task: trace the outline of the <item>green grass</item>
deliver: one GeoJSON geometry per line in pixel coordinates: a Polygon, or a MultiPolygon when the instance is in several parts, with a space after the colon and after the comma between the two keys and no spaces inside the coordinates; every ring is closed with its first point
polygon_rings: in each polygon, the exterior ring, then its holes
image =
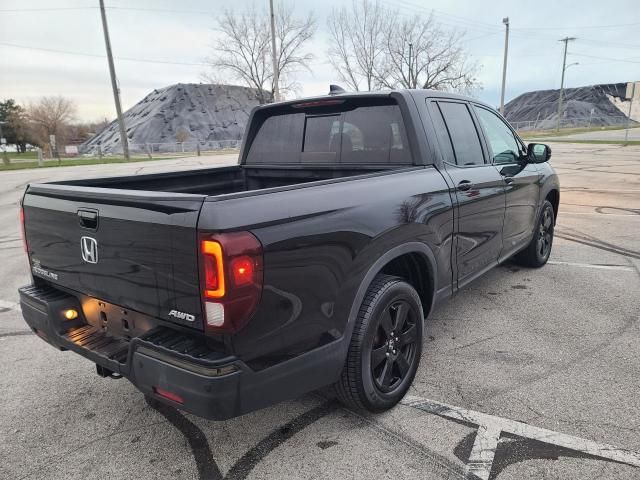
{"type": "MultiPolygon", "coordinates": [[[[27,151],[29,152],[21,153],[11,152],[7,152],[7,156],[12,160],[37,160],[37,152],[33,151],[27,151]]],[[[2,156],[0,153],[0,158],[1,160],[2,156]]]]}
{"type": "MultiPolygon", "coordinates": [[[[41,167],[38,165],[36,152],[28,152],[24,154],[18,154],[13,151],[8,154],[11,161],[9,165],[4,165],[0,154],[0,171],[40,168],[47,168],[71,166],[89,165],[119,163],[127,163],[122,156],[106,156],[101,159],[90,157],[61,158],[60,164],[57,159],[46,159],[41,167]]],[[[130,163],[161,160],[170,160],[188,157],[196,157],[195,152],[186,152],[183,154],[174,154],[167,156],[160,154],[151,158],[145,155],[137,155],[131,157],[130,163]]],[[[211,151],[202,152],[202,155],[222,155],[232,153],[237,153],[237,150],[227,149],[211,151]]]]}

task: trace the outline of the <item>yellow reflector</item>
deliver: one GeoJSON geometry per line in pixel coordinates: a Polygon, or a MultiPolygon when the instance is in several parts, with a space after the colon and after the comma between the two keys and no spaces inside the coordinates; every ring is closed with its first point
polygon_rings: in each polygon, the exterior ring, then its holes
{"type": "Polygon", "coordinates": [[[73,309],[68,309],[63,312],[64,317],[68,320],[73,320],[77,318],[78,317],[78,313],[77,310],[73,309]]]}

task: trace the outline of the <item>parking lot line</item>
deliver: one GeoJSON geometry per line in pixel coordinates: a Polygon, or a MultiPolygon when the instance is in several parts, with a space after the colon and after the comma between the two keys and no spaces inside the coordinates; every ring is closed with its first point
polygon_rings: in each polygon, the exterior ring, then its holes
{"type": "Polygon", "coordinates": [[[594,212],[570,212],[562,211],[561,214],[562,216],[569,215],[585,215],[603,217],[601,218],[610,217],[624,217],[628,219],[633,218],[639,218],[640,220],[640,215],[632,214],[633,213],[625,214],[614,214],[594,212]]]}
{"type": "Polygon", "coordinates": [[[553,265],[559,265],[575,267],[608,270],[635,272],[635,269],[631,267],[620,265],[605,265],[582,263],[574,262],[552,261],[551,260],[546,263],[553,265]]]}
{"type": "Polygon", "coordinates": [[[490,476],[494,457],[502,433],[529,439],[582,453],[594,457],[640,468],[640,453],[605,444],[601,444],[590,440],[561,433],[509,419],[450,405],[421,397],[406,395],[401,404],[432,414],[455,421],[477,426],[478,430],[466,468],[465,475],[469,480],[478,478],[484,480],[488,480],[490,476]]]}

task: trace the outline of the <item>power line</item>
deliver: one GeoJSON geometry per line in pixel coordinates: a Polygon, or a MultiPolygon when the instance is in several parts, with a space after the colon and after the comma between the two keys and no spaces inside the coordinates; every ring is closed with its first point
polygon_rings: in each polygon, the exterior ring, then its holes
{"type": "Polygon", "coordinates": [[[93,10],[99,8],[95,6],[79,6],[77,7],[53,7],[31,8],[3,9],[0,9],[0,13],[19,13],[42,12],[61,11],[84,10],[93,10]]]}
{"type": "Polygon", "coordinates": [[[405,0],[395,0],[401,3],[407,5],[407,8],[411,8],[415,11],[416,10],[421,10],[430,13],[432,13],[437,16],[450,17],[453,21],[457,21],[463,23],[467,23],[473,25],[479,25],[494,29],[503,30],[499,26],[477,20],[472,18],[451,14],[419,5],[405,0]]]}
{"type": "Polygon", "coordinates": [[[412,13],[400,12],[403,15],[413,18],[416,13],[425,13],[432,14],[439,22],[444,23],[463,26],[468,29],[473,29],[486,32],[497,33],[502,33],[501,27],[495,25],[485,24],[482,22],[476,22],[471,19],[467,19],[463,17],[459,17],[443,13],[435,10],[401,1],[400,0],[385,2],[389,6],[405,10],[412,13]]]}
{"type": "MultiPolygon", "coordinates": [[[[640,23],[630,23],[626,24],[606,25],[599,25],[577,26],[572,26],[570,27],[577,30],[586,29],[614,28],[622,28],[627,27],[636,26],[640,25],[640,23]]],[[[514,28],[514,30],[564,30],[568,27],[564,26],[560,26],[558,27],[524,27],[514,28]]]]}
{"type": "Polygon", "coordinates": [[[105,7],[109,10],[115,10],[136,11],[147,12],[170,13],[184,14],[203,15],[212,15],[216,13],[212,10],[208,11],[202,10],[191,10],[169,9],[156,8],[142,7],[133,7],[111,6],[105,7]]]}
{"type": "Polygon", "coordinates": [[[619,48],[640,49],[640,45],[634,45],[623,43],[614,42],[598,40],[581,38],[581,42],[593,45],[606,47],[607,46],[613,46],[619,48]]]}
{"type": "MultiPolygon", "coordinates": [[[[604,57],[591,55],[587,54],[575,53],[572,52],[568,55],[597,59],[602,60],[606,60],[612,62],[622,62],[629,63],[640,64],[640,61],[636,61],[631,59],[620,59],[608,57],[604,57]]],[[[638,58],[636,57],[630,57],[633,58],[638,58]]]]}
{"type": "MultiPolygon", "coordinates": [[[[24,49],[54,53],[77,56],[97,58],[106,58],[106,55],[61,50],[39,47],[28,46],[15,44],[12,43],[0,42],[0,46],[22,49],[24,49]]],[[[209,66],[209,64],[202,62],[180,62],[150,59],[126,57],[114,57],[115,59],[123,61],[139,62],[157,64],[181,65],[186,66],[209,66]]]]}

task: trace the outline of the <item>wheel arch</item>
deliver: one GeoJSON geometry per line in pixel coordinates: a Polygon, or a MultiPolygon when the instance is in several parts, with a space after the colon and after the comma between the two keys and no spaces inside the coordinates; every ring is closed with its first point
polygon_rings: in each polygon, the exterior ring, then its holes
{"type": "Polygon", "coordinates": [[[559,208],[560,194],[558,189],[552,188],[546,195],[545,200],[548,200],[552,204],[554,212],[554,221],[558,220],[557,219],[558,213],[559,208]]]}
{"type": "Polygon", "coordinates": [[[423,304],[423,313],[425,318],[429,315],[433,307],[436,296],[437,265],[435,256],[431,250],[426,244],[419,242],[409,242],[390,249],[378,258],[369,268],[361,281],[352,303],[348,319],[348,338],[350,339],[356,317],[368,289],[376,275],[382,273],[400,276],[413,286],[418,293],[423,304]],[[421,267],[426,269],[426,273],[419,271],[421,267]]]}

